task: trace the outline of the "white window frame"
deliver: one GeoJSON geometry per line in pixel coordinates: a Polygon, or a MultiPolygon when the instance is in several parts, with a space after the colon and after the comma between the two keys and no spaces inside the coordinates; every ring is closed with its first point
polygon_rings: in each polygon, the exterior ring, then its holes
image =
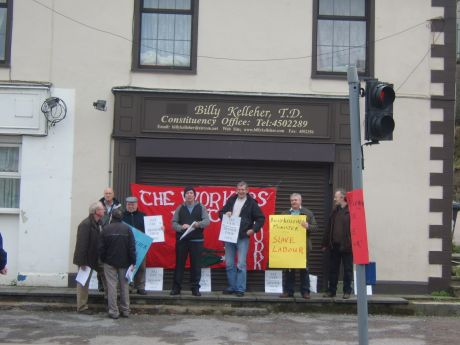
{"type": "MultiPolygon", "coordinates": [[[[16,172],[1,172],[0,170],[0,178],[4,178],[15,179],[21,180],[21,172],[22,158],[21,160],[22,145],[20,144],[15,144],[1,143],[0,141],[0,147],[17,147],[19,148],[18,153],[18,171],[16,172]]],[[[6,208],[0,207],[0,214],[17,214],[20,212],[20,208],[6,208]]],[[[21,198],[21,195],[19,195],[19,198],[21,198]]]]}

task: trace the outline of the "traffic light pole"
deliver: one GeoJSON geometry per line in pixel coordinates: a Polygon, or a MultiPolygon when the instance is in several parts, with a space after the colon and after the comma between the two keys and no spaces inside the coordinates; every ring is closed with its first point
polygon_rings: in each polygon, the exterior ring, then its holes
{"type": "MultiPolygon", "coordinates": [[[[351,134],[351,146],[352,168],[352,180],[353,190],[363,189],[362,170],[362,156],[361,145],[360,122],[359,102],[360,92],[360,86],[356,66],[349,66],[347,76],[349,87],[350,124],[351,134]]],[[[368,310],[365,271],[365,265],[361,264],[356,264],[356,274],[357,298],[359,345],[368,345],[368,310]]]]}

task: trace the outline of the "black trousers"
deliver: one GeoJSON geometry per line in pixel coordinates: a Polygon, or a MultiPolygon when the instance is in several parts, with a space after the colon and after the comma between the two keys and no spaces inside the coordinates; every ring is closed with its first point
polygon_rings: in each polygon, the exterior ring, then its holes
{"type": "Polygon", "coordinates": [[[353,256],[351,252],[342,252],[339,245],[334,245],[330,251],[330,262],[329,281],[328,292],[335,294],[337,290],[338,281],[340,270],[340,265],[342,262],[344,268],[343,283],[343,293],[351,294],[352,290],[351,284],[353,277],[353,256]]]}
{"type": "Polygon", "coordinates": [[[299,271],[299,276],[300,293],[302,294],[306,293],[310,293],[310,285],[309,272],[308,268],[304,269],[290,269],[284,270],[284,278],[283,291],[289,294],[294,294],[295,286],[295,280],[296,272],[299,271]]]}
{"type": "Polygon", "coordinates": [[[190,254],[190,283],[192,291],[194,290],[198,291],[200,287],[199,283],[201,278],[201,258],[203,247],[203,242],[198,240],[198,242],[186,240],[176,240],[176,265],[174,275],[173,290],[181,291],[182,287],[182,283],[185,266],[187,258],[190,254]]]}

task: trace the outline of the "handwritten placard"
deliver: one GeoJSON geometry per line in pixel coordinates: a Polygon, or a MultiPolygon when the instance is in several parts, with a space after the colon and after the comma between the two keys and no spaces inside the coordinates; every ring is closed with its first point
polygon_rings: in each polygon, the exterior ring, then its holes
{"type": "Polygon", "coordinates": [[[306,215],[270,215],[269,264],[270,268],[306,268],[307,260],[307,230],[300,224],[306,220],[306,215]]]}
{"type": "Polygon", "coordinates": [[[241,219],[240,217],[229,217],[225,214],[222,219],[222,222],[219,236],[219,240],[221,241],[233,243],[237,243],[238,238],[241,219]]]}
{"type": "Polygon", "coordinates": [[[268,293],[281,293],[283,292],[282,281],[282,270],[266,270],[265,273],[265,292],[268,293]]]}
{"type": "Polygon", "coordinates": [[[146,280],[145,285],[145,289],[149,291],[162,291],[163,289],[163,278],[164,272],[163,268],[160,268],[157,267],[153,268],[146,268],[146,274],[145,278],[146,280]]]}
{"type": "Polygon", "coordinates": [[[357,189],[347,193],[347,199],[350,215],[350,230],[352,243],[353,259],[354,264],[369,264],[369,258],[367,234],[364,203],[363,196],[363,189],[357,189]]]}
{"type": "Polygon", "coordinates": [[[200,291],[205,292],[211,292],[211,269],[209,268],[202,268],[201,271],[200,287],[200,291]]]}
{"type": "Polygon", "coordinates": [[[155,216],[145,216],[144,219],[145,234],[151,237],[153,241],[153,243],[157,243],[164,242],[165,240],[163,228],[163,220],[161,215],[157,215],[155,216]]]}

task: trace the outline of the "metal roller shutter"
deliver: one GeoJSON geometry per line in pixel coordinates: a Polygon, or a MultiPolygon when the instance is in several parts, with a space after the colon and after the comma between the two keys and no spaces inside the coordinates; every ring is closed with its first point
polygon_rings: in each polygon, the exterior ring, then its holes
{"type": "MultiPolygon", "coordinates": [[[[321,250],[321,239],[330,208],[332,194],[330,180],[331,164],[316,164],[300,162],[239,161],[235,160],[199,160],[138,158],[136,166],[136,182],[141,184],[154,185],[172,185],[177,186],[194,185],[235,186],[238,181],[245,180],[250,187],[277,187],[276,211],[277,215],[290,207],[289,196],[293,192],[301,193],[303,200],[303,205],[313,211],[319,226],[319,231],[312,236],[313,250],[309,257],[310,261],[309,265],[311,273],[319,276],[318,283],[322,282],[323,264],[323,254],[321,250]]],[[[248,272],[247,287],[248,291],[264,291],[264,272],[248,272]]],[[[226,285],[225,270],[215,269],[212,273],[212,290],[222,290],[226,285]]],[[[172,272],[165,272],[165,290],[171,286],[172,272]]],[[[184,276],[184,289],[188,288],[188,277],[184,276]]]]}

